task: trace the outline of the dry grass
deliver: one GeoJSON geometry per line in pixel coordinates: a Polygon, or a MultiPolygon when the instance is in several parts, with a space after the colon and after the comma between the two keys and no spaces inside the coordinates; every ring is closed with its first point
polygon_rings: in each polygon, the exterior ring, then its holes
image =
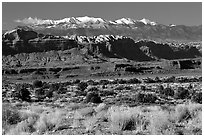
{"type": "Polygon", "coordinates": [[[76,110],[76,113],[75,111],[72,127],[74,127],[75,128],[81,126],[81,121],[87,118],[88,117],[92,117],[95,112],[96,111],[92,108],[94,107],[87,107],[85,108],[84,108],[76,110]]]}
{"type": "Polygon", "coordinates": [[[100,111],[94,115],[90,117],[86,117],[84,121],[83,122],[84,126],[85,126],[87,131],[92,131],[98,126],[99,122],[107,122],[108,120],[107,111],[106,110],[102,110],[100,111]]]}
{"type": "Polygon", "coordinates": [[[30,107],[30,111],[40,114],[44,111],[44,108],[41,106],[31,105],[30,107]]]}
{"type": "Polygon", "coordinates": [[[146,118],[145,115],[144,116],[139,108],[132,108],[121,106],[122,107],[115,106],[111,106],[113,107],[109,108],[108,113],[109,121],[111,122],[110,127],[111,131],[114,133],[118,133],[125,130],[145,130],[146,126],[147,122],[148,123],[146,118]]]}
{"type": "Polygon", "coordinates": [[[154,112],[150,112],[150,121],[149,128],[148,126],[151,135],[171,135],[173,131],[172,131],[174,126],[172,120],[172,118],[169,112],[165,111],[152,111],[154,112]]]}
{"type": "Polygon", "coordinates": [[[5,134],[14,135],[32,134],[34,133],[37,134],[43,134],[48,131],[54,130],[58,128],[62,122],[63,118],[65,118],[65,111],[64,111],[60,109],[55,109],[57,110],[50,110],[50,112],[44,112],[40,114],[38,113],[40,112],[37,113],[30,110],[26,110],[22,111],[19,112],[19,116],[21,117],[21,122],[18,123],[10,128],[10,130],[5,134]]]}
{"type": "Polygon", "coordinates": [[[50,131],[56,129],[61,123],[63,119],[63,115],[65,115],[65,112],[59,109],[57,110],[56,110],[47,114],[46,112],[41,114],[39,119],[38,120],[35,124],[34,126],[37,132],[41,134],[47,131],[50,131]]]}
{"type": "Polygon", "coordinates": [[[140,106],[136,107],[120,106],[112,106],[108,108],[105,104],[102,103],[95,107],[87,107],[73,111],[73,110],[68,113],[67,114],[66,109],[58,109],[60,108],[52,109],[40,108],[35,106],[31,106],[29,110],[17,110],[11,107],[3,106],[3,117],[7,119],[3,119],[3,134],[14,135],[49,134],[53,131],[57,131],[62,125],[66,127],[70,127],[70,125],[73,121],[72,129],[76,131],[80,128],[85,128],[87,132],[91,131],[91,133],[97,133],[104,134],[98,130],[101,128],[100,124],[105,124],[108,128],[107,129],[108,133],[115,134],[140,134],[163,135],[176,135],[180,134],[189,135],[202,135],[202,104],[191,103],[185,104],[181,104],[174,106],[166,106],[162,107],[158,106],[140,106]],[[69,118],[69,121],[66,119],[69,118]]]}

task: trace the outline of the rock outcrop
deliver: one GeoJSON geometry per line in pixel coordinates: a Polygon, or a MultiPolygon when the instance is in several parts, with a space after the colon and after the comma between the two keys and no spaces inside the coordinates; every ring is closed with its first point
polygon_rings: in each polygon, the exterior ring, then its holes
{"type": "Polygon", "coordinates": [[[21,28],[16,28],[18,29],[8,32],[6,32],[3,36],[2,44],[3,64],[5,60],[11,60],[8,62],[15,62],[16,66],[20,66],[20,64],[26,64],[22,62],[30,60],[40,60],[43,65],[42,60],[47,60],[43,63],[49,62],[49,60],[56,61],[66,62],[70,60],[80,60],[80,62],[87,60],[92,59],[96,57],[102,59],[108,60],[111,58],[115,58],[131,60],[136,61],[147,61],[164,59],[168,60],[179,59],[192,58],[201,57],[200,48],[188,45],[180,47],[176,47],[169,44],[163,43],[159,43],[152,41],[145,40],[135,41],[131,37],[108,35],[102,35],[89,37],[83,36],[78,36],[74,35],[69,37],[62,37],[58,36],[48,35],[39,34],[31,30],[25,30],[21,28]],[[50,54],[52,59],[48,59],[48,54],[50,54]],[[52,53],[58,54],[57,56],[52,53]],[[44,59],[40,58],[43,57],[44,59]]]}

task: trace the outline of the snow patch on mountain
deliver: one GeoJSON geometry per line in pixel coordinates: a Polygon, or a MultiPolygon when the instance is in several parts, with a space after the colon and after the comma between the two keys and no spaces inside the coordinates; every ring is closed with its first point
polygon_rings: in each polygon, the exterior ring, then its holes
{"type": "Polygon", "coordinates": [[[149,24],[155,26],[153,25],[157,25],[157,23],[149,20],[150,19],[147,19],[143,18],[142,20],[138,20],[139,22],[143,22],[145,25],[149,24]]]}
{"type": "Polygon", "coordinates": [[[102,24],[107,23],[114,24],[135,24],[137,22],[142,22],[146,25],[148,24],[153,25],[157,25],[157,23],[144,18],[145,19],[140,20],[136,20],[129,18],[123,18],[113,21],[108,21],[101,18],[92,17],[86,16],[82,17],[72,17],[56,20],[45,20],[37,18],[38,17],[32,18],[33,17],[26,18],[22,20],[19,19],[14,21],[17,22],[26,24],[37,25],[51,25],[64,24],[87,24],[85,23],[102,24]]]}
{"type": "Polygon", "coordinates": [[[168,26],[172,27],[177,26],[175,24],[171,24],[168,26]]]}
{"type": "Polygon", "coordinates": [[[134,24],[135,22],[136,21],[130,18],[122,18],[114,21],[118,24],[134,24]]]}

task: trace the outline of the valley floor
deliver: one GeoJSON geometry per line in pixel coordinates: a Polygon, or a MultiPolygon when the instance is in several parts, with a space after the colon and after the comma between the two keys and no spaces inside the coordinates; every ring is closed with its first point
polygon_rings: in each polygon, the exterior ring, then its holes
{"type": "Polygon", "coordinates": [[[3,119],[2,123],[3,129],[3,134],[11,135],[23,134],[30,135],[105,135],[110,135],[114,134],[121,135],[202,135],[202,80],[201,73],[196,72],[188,73],[185,72],[186,76],[180,73],[175,75],[170,74],[156,75],[142,75],[141,77],[133,76],[119,77],[119,79],[89,79],[83,80],[81,79],[57,83],[57,81],[51,82],[45,82],[38,88],[36,83],[30,84],[25,81],[20,84],[14,82],[3,81],[2,94],[3,100],[2,113],[3,119]],[[22,101],[23,97],[16,94],[25,92],[25,88],[31,93],[31,97],[29,101],[22,101]],[[101,97],[89,100],[89,93],[95,93],[97,92],[101,97]],[[39,91],[45,91],[40,94],[35,94],[39,91]],[[53,96],[49,96],[51,92],[53,96]]]}

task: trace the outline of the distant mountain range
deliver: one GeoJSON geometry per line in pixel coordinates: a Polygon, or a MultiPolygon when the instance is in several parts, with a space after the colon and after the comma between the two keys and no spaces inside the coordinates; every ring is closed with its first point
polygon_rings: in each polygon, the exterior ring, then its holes
{"type": "Polygon", "coordinates": [[[52,20],[46,19],[46,20],[35,18],[30,17],[26,19],[20,20],[16,20],[16,22],[20,22],[26,24],[30,28],[39,33],[56,35],[61,36],[68,36],[72,35],[85,36],[112,35],[119,35],[131,37],[136,40],[139,39],[165,40],[179,40],[202,41],[202,25],[196,26],[174,25],[175,24],[165,25],[155,22],[147,19],[137,20],[129,18],[123,18],[112,21],[99,18],[84,16],[86,17],[74,17],[66,18],[58,20],[52,20]]]}

